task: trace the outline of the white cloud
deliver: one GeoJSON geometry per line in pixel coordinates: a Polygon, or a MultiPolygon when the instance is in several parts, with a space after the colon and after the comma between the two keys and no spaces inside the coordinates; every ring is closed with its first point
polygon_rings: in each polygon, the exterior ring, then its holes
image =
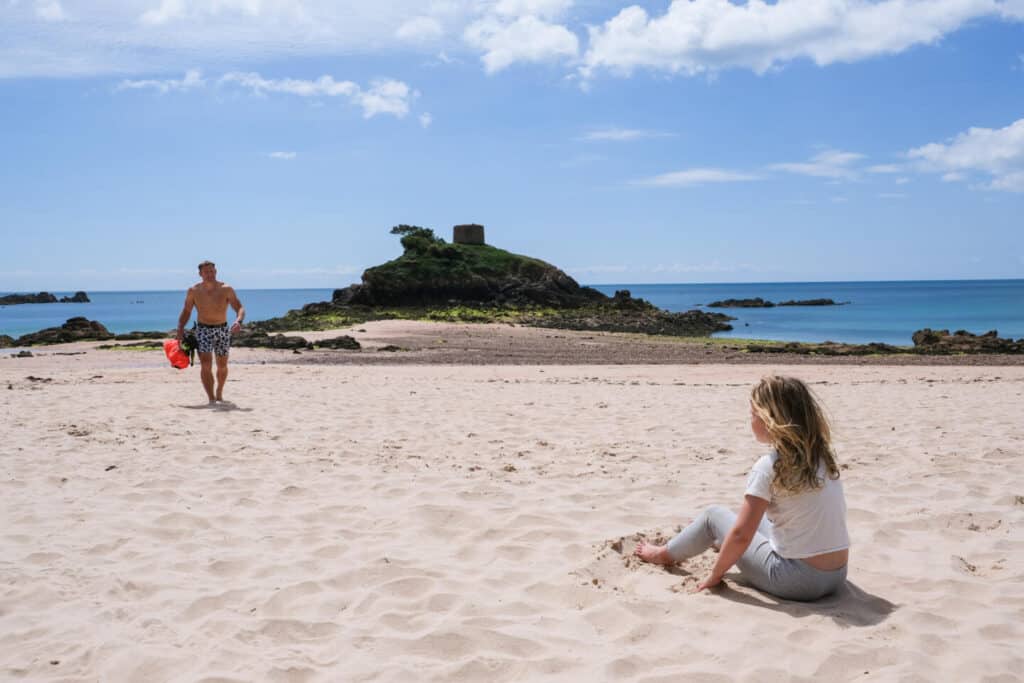
{"type": "MultiPolygon", "coordinates": [[[[132,75],[154,73],[174,73],[196,63],[221,66],[268,62],[293,57],[342,56],[409,50],[409,31],[431,32],[429,21],[408,27],[401,37],[398,30],[416,17],[423,17],[445,28],[452,46],[460,44],[463,27],[480,17],[480,0],[388,0],[381,2],[322,0],[0,0],[0,78],[54,76],[132,75]],[[46,21],[40,14],[56,19],[58,6],[66,21],[46,21]]],[[[433,54],[440,46],[428,42],[433,54]]]]}
{"type": "Polygon", "coordinates": [[[525,15],[510,22],[494,17],[487,17],[470,25],[464,32],[464,39],[471,46],[484,52],[482,59],[486,73],[493,74],[519,62],[538,63],[576,57],[579,51],[578,37],[563,26],[549,23],[532,15],[525,15]]]}
{"type": "MultiPolygon", "coordinates": [[[[322,0],[0,0],[0,77],[126,75],[175,72],[193,63],[226,64],[265,63],[290,57],[327,57],[429,48],[429,54],[463,48],[462,41],[483,53],[485,67],[493,73],[517,62],[544,62],[579,58],[581,25],[571,23],[573,0],[390,0],[379,2],[322,0]]],[[[797,59],[808,59],[822,65],[897,53],[913,46],[934,43],[974,20],[1024,21],[1024,4],[1019,0],[679,0],[643,3],[669,6],[663,13],[651,15],[628,0],[620,0],[622,9],[602,23],[589,27],[589,46],[580,67],[585,76],[605,71],[628,72],[644,67],[676,73],[711,73],[729,68],[746,68],[761,72],[797,59]]],[[[589,3],[588,14],[598,7],[617,6],[608,2],[589,3]]]]}
{"type": "MultiPolygon", "coordinates": [[[[401,118],[409,113],[411,102],[420,94],[401,81],[386,79],[373,81],[367,90],[354,82],[345,80],[339,81],[327,74],[315,79],[268,79],[257,73],[230,72],[222,76],[216,81],[217,85],[226,88],[236,87],[247,90],[256,95],[285,94],[301,97],[317,98],[322,97],[343,97],[362,108],[364,119],[381,114],[389,114],[401,118]]],[[[162,93],[173,91],[184,91],[203,87],[207,84],[199,71],[192,70],[181,79],[169,79],[127,80],[121,82],[116,89],[120,90],[152,88],[162,93]]]]}
{"type": "Polygon", "coordinates": [[[993,179],[989,186],[990,189],[1017,192],[1024,192],[1024,170],[1005,174],[993,179]]]}
{"type": "Polygon", "coordinates": [[[864,158],[862,154],[832,150],[826,150],[816,155],[806,162],[793,162],[771,164],[770,169],[811,176],[834,179],[851,179],[857,177],[857,170],[851,167],[854,163],[864,158]]]}
{"type": "Polygon", "coordinates": [[[974,175],[989,176],[988,189],[1008,191],[1024,191],[1021,179],[1024,175],[1024,117],[1003,128],[997,129],[973,127],[944,143],[932,143],[907,151],[906,156],[917,163],[919,170],[940,174],[943,180],[949,182],[967,180],[974,175]]]}
{"type": "Polygon", "coordinates": [[[432,115],[428,112],[424,112],[419,116],[419,120],[421,127],[426,128],[430,127],[432,125],[433,119],[432,115]]]}
{"type": "Polygon", "coordinates": [[[437,40],[443,35],[444,31],[440,22],[433,17],[421,16],[409,20],[403,23],[396,32],[396,36],[403,41],[423,42],[437,40]]]}
{"type": "Polygon", "coordinates": [[[758,176],[741,172],[712,168],[695,168],[681,171],[673,172],[635,181],[630,184],[657,187],[687,187],[712,183],[720,183],[741,182],[759,180],[758,176]]]}
{"type": "Polygon", "coordinates": [[[236,85],[260,95],[271,93],[283,93],[303,97],[345,97],[362,107],[364,118],[370,118],[379,114],[390,114],[400,118],[408,114],[411,100],[418,96],[418,92],[412,90],[403,82],[389,79],[373,81],[369,90],[364,90],[357,84],[351,81],[337,81],[331,76],[325,75],[314,80],[290,79],[266,79],[257,73],[244,73],[232,72],[223,76],[219,82],[224,85],[236,85]]]}
{"type": "Polygon", "coordinates": [[[902,185],[906,184],[910,182],[910,179],[906,177],[902,177],[895,179],[894,183],[895,182],[898,185],[902,185]]]}
{"type": "Polygon", "coordinates": [[[48,22],[53,22],[64,21],[69,18],[60,2],[56,0],[43,0],[36,3],[36,15],[41,19],[48,22]]]}
{"type": "Polygon", "coordinates": [[[221,77],[219,83],[229,85],[233,84],[251,90],[254,94],[279,93],[285,93],[303,97],[318,97],[353,96],[359,92],[359,86],[351,81],[335,81],[331,75],[325,75],[315,80],[288,79],[266,79],[257,73],[251,73],[231,72],[221,77]]]}
{"type": "Polygon", "coordinates": [[[611,128],[591,129],[580,138],[586,141],[610,141],[619,142],[662,137],[670,137],[674,134],[656,131],[637,129],[611,128]]]}
{"type": "Polygon", "coordinates": [[[760,73],[798,59],[808,59],[821,66],[839,62],[852,62],[882,55],[896,54],[916,45],[933,44],[970,21],[985,18],[1024,19],[1024,8],[1019,0],[801,0],[779,0],[773,3],[755,0],[740,4],[725,0],[673,0],[664,15],[652,16],[636,4],[625,8],[602,25],[590,27],[590,45],[583,59],[582,73],[587,78],[602,69],[627,74],[640,67],[690,75],[741,67],[760,73]]]}
{"type": "Polygon", "coordinates": [[[564,15],[573,4],[573,0],[500,0],[494,8],[494,14],[509,17],[518,17],[529,15],[549,19],[555,19],[564,15]]]}
{"type": "Polygon", "coordinates": [[[896,174],[906,172],[906,167],[896,164],[883,164],[881,165],[875,165],[871,166],[866,169],[868,172],[878,174],[896,174]]]}
{"type": "Polygon", "coordinates": [[[182,79],[158,79],[136,80],[125,80],[118,84],[115,90],[146,89],[154,89],[161,93],[176,91],[181,92],[204,87],[206,83],[199,70],[188,70],[182,79]]]}
{"type": "Polygon", "coordinates": [[[902,199],[907,197],[907,195],[903,193],[879,193],[878,197],[884,199],[902,199]]]}
{"type": "Polygon", "coordinates": [[[394,80],[378,80],[371,83],[371,87],[368,91],[360,92],[356,97],[357,102],[364,108],[364,118],[370,118],[378,114],[390,114],[400,118],[408,114],[410,107],[410,101],[420,94],[410,89],[408,85],[403,82],[394,80]]]}
{"type": "Polygon", "coordinates": [[[268,154],[269,158],[277,160],[282,160],[289,161],[294,160],[297,156],[297,152],[276,151],[268,154]]]}

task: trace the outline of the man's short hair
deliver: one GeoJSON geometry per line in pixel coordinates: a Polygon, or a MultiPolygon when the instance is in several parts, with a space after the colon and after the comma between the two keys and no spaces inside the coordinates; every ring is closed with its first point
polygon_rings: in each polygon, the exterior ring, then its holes
{"type": "Polygon", "coordinates": [[[210,266],[215,267],[215,263],[212,263],[214,262],[208,260],[204,260],[198,264],[198,270],[200,270],[205,266],[210,266]]]}

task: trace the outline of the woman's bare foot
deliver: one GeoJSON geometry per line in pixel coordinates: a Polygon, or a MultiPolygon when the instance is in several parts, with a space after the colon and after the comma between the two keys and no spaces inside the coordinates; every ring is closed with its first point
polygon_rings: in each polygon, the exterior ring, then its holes
{"type": "Polygon", "coordinates": [[[634,554],[647,562],[662,565],[674,564],[674,560],[668,555],[667,546],[657,545],[645,542],[640,542],[636,548],[634,554]]]}

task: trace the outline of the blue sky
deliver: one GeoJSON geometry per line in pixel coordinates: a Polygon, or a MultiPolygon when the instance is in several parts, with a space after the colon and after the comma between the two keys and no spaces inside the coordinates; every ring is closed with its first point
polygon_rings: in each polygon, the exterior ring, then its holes
{"type": "Polygon", "coordinates": [[[433,228],[448,240],[453,223],[483,222],[491,244],[553,262],[584,283],[1024,278],[1024,0],[781,0],[777,2],[556,0],[378,0],[372,3],[281,0],[0,0],[0,144],[6,160],[0,168],[0,291],[178,289],[193,281],[198,260],[215,260],[223,279],[238,287],[340,287],[401,251],[389,227],[407,222],[433,228]]]}

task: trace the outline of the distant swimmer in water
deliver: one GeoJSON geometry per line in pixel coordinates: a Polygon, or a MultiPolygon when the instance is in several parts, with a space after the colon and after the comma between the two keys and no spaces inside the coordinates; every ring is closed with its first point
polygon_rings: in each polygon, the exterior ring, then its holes
{"type": "Polygon", "coordinates": [[[245,309],[232,287],[218,280],[215,263],[204,261],[197,267],[202,280],[188,289],[178,323],[176,336],[180,343],[184,335],[184,329],[191,316],[193,308],[197,310],[196,338],[201,367],[201,381],[211,404],[224,400],[223,391],[228,375],[228,358],[232,334],[238,333],[245,318],[245,309]],[[227,311],[229,304],[236,314],[236,319],[229,329],[227,323],[227,311]],[[214,357],[217,367],[215,388],[213,369],[214,357]]]}

